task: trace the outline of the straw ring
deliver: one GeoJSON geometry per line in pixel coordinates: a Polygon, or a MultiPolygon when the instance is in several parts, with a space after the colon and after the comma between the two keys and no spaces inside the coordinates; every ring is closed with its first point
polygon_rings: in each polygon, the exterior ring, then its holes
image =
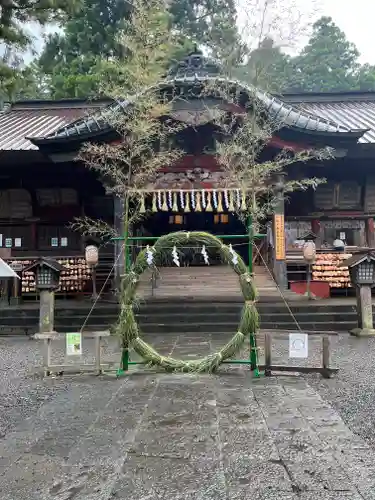
{"type": "Polygon", "coordinates": [[[257,296],[254,284],[252,279],[248,280],[249,275],[247,267],[240,255],[236,254],[238,259],[233,265],[233,249],[222,243],[220,239],[206,232],[189,232],[181,231],[168,234],[159,238],[154,245],[153,263],[157,266],[171,258],[170,247],[183,247],[187,239],[195,246],[204,245],[216,251],[223,263],[229,265],[238,276],[244,301],[241,318],[237,332],[232,338],[220,351],[197,360],[183,360],[162,356],[155,351],[151,346],[143,341],[131,306],[135,301],[135,297],[140,275],[148,268],[146,248],[140,252],[130,272],[124,278],[120,302],[121,306],[120,313],[116,329],[117,333],[122,337],[122,344],[134,349],[145,361],[147,366],[159,366],[168,371],[197,372],[213,372],[225,360],[233,357],[241,348],[247,336],[255,334],[258,327],[258,314],[255,307],[251,308],[246,306],[255,304],[257,296]],[[136,283],[133,282],[134,274],[138,278],[136,283]]]}

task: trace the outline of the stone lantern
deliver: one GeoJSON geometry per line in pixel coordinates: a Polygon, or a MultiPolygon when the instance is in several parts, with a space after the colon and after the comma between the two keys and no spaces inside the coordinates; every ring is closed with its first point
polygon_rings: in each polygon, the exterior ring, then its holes
{"type": "Polygon", "coordinates": [[[371,336],[375,335],[375,331],[373,327],[372,298],[371,290],[375,285],[375,253],[370,250],[355,255],[340,264],[340,267],[348,267],[350,275],[351,282],[356,291],[357,305],[358,327],[351,331],[352,334],[358,336],[371,336]]]}
{"type": "Polygon", "coordinates": [[[54,308],[55,290],[59,287],[60,273],[65,268],[55,260],[46,258],[40,258],[31,265],[25,268],[24,271],[33,271],[35,275],[36,288],[40,293],[39,329],[39,333],[50,333],[54,331],[54,308]]]}

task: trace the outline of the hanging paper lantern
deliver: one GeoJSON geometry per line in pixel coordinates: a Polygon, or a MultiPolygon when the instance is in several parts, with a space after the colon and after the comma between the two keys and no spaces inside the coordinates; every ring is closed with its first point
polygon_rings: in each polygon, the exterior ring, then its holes
{"type": "Polygon", "coordinates": [[[313,241],[309,241],[304,244],[303,248],[303,252],[304,260],[309,263],[311,263],[315,261],[316,255],[316,247],[314,242],[313,241]]]}
{"type": "Polygon", "coordinates": [[[98,249],[95,245],[90,245],[85,248],[85,259],[87,264],[92,267],[97,265],[99,257],[98,253],[98,249]]]}

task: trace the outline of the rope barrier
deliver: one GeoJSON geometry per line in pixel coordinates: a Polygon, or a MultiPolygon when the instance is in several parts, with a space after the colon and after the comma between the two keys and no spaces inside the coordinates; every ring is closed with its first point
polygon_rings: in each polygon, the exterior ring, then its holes
{"type": "Polygon", "coordinates": [[[94,301],[90,310],[86,317],[80,330],[81,335],[85,327],[98,301],[106,286],[115,267],[116,266],[119,259],[122,255],[123,254],[125,245],[122,245],[121,250],[114,263],[106,278],[102,287],[94,301]]]}
{"type": "MultiPolygon", "coordinates": [[[[278,291],[286,307],[299,331],[302,333],[302,330],[300,326],[287,301],[282,291],[274,278],[270,269],[261,253],[259,251],[259,255],[263,263],[271,278],[275,284],[278,291]]],[[[257,246],[256,248],[259,250],[257,246]]],[[[255,243],[254,246],[256,246],[255,243]]]]}

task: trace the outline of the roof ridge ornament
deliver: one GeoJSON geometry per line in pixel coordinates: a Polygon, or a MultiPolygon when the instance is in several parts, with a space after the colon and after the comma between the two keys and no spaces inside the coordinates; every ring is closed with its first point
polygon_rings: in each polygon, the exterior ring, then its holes
{"type": "Polygon", "coordinates": [[[221,64],[213,58],[204,55],[202,51],[195,46],[195,50],[190,53],[171,67],[168,72],[167,77],[169,79],[173,79],[180,80],[193,78],[198,79],[206,77],[216,77],[222,74],[223,70],[221,64]]]}

